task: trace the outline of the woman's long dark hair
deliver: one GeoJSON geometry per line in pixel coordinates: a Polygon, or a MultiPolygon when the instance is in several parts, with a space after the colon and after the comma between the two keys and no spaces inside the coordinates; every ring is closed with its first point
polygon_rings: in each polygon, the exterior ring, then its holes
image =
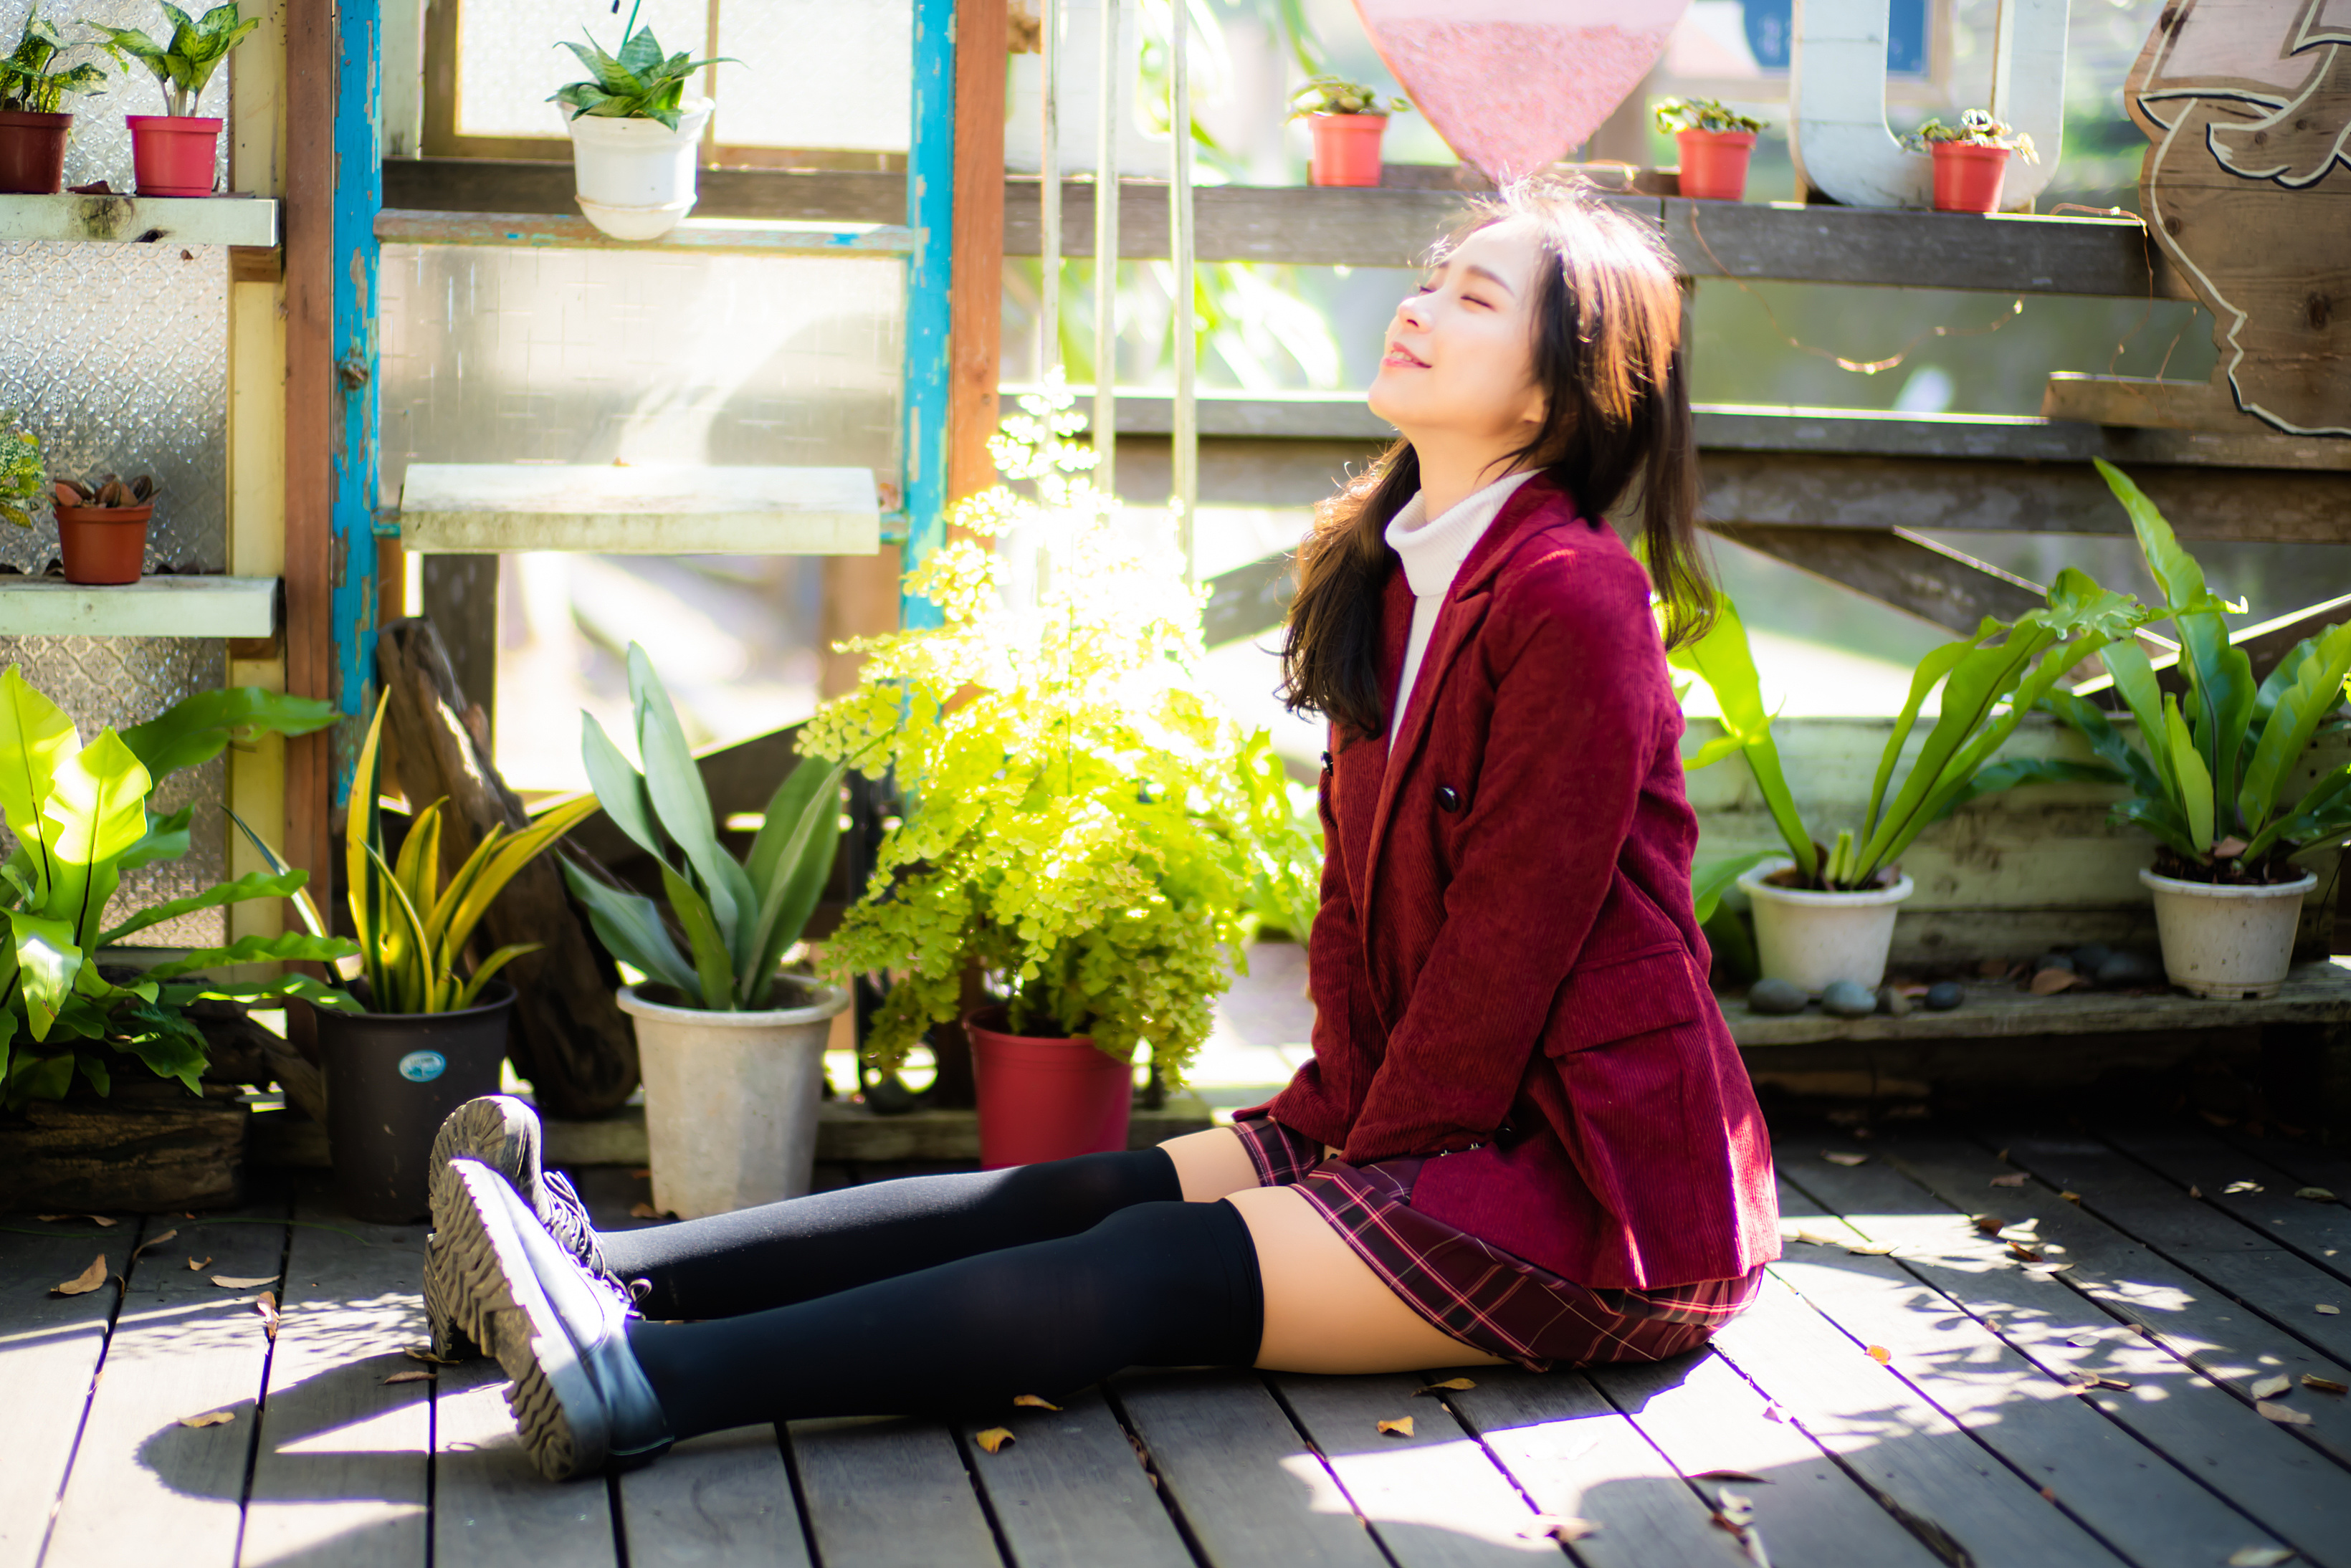
{"type": "MultiPolygon", "coordinates": [[[[1640,492],[1639,550],[1666,608],[1666,641],[1676,645],[1704,631],[1714,608],[1709,576],[1697,543],[1695,445],[1682,344],[1680,290],[1666,251],[1649,229],[1578,189],[1520,186],[1479,203],[1473,216],[1435,249],[1433,265],[1475,230],[1516,217],[1536,226],[1541,257],[1534,299],[1533,375],[1545,395],[1545,418],[1536,434],[1507,459],[1511,468],[1540,465],[1595,520],[1614,510],[1637,481],[1640,492]]],[[[1399,440],[1361,478],[1319,507],[1313,528],[1300,548],[1283,649],[1282,700],[1293,711],[1319,711],[1361,738],[1382,730],[1388,695],[1380,688],[1382,593],[1395,560],[1384,538],[1388,523],[1421,486],[1417,456],[1408,442],[1399,440]]]]}

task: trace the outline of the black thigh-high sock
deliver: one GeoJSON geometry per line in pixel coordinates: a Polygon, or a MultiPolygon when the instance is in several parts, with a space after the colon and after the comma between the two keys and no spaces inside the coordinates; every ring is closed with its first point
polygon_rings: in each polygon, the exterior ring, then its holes
{"type": "Polygon", "coordinates": [[[701,1319],[731,1316],[806,1301],[984,1252],[1078,1234],[1133,1204],[1181,1200],[1182,1186],[1173,1161],[1161,1148],[1093,1155],[994,1171],[920,1176],[856,1186],[664,1227],[599,1234],[607,1266],[622,1280],[651,1281],[640,1305],[650,1319],[701,1319]]]}
{"type": "Polygon", "coordinates": [[[1080,1235],[984,1253],[786,1307],[699,1323],[630,1322],[627,1339],[678,1438],[732,1427],[814,1416],[987,1411],[1025,1393],[1055,1397],[1130,1365],[1253,1364],[1262,1335],[1263,1299],[1255,1248],[1245,1220],[1230,1203],[1155,1202],[1125,1208],[1080,1235]]]}

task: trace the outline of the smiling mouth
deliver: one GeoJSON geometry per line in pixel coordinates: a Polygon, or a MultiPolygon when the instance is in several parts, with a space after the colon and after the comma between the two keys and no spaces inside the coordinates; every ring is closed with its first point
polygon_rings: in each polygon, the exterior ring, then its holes
{"type": "Polygon", "coordinates": [[[1426,363],[1399,345],[1392,345],[1384,357],[1383,363],[1417,368],[1427,368],[1426,363]]]}

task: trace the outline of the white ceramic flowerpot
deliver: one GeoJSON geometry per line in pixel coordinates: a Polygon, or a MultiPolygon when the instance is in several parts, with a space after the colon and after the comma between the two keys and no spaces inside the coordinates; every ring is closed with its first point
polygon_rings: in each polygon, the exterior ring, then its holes
{"type": "Polygon", "coordinates": [[[648,1000],[633,986],[619,992],[619,1004],[633,1018],[644,1088],[654,1207],[689,1219],[801,1196],[810,1190],[823,1077],[823,1055],[833,1019],[849,1006],[849,992],[838,987],[815,988],[816,1000],[808,1007],[764,1011],[726,1013],[667,1006],[648,1000]]]}
{"type": "Polygon", "coordinates": [[[708,99],[688,99],[682,107],[675,131],[652,119],[581,116],[564,121],[574,147],[577,200],[584,214],[601,231],[622,240],[651,240],[668,233],[691,210],[696,200],[696,150],[714,105],[708,99]]]}
{"type": "Polygon", "coordinates": [[[2167,976],[2171,984],[2199,997],[2246,999],[2273,997],[2287,974],[2304,898],[2317,883],[2314,873],[2292,883],[2262,885],[2228,885],[2172,879],[2143,868],[2139,878],[2151,891],[2167,976]]]}
{"type": "Polygon", "coordinates": [[[1822,893],[1770,885],[1763,879],[1794,863],[1783,859],[1760,864],[1737,879],[1739,887],[1750,896],[1761,968],[1763,977],[1786,980],[1816,996],[1834,981],[1851,980],[1874,989],[1882,983],[1899,904],[1914,892],[1914,882],[1905,874],[1892,887],[1865,892],[1822,893]]]}

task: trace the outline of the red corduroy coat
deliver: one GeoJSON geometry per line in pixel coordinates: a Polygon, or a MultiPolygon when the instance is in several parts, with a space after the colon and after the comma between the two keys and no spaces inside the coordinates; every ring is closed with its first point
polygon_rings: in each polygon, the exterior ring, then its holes
{"type": "MultiPolygon", "coordinates": [[[[1710,958],[1693,915],[1689,875],[1698,833],[1677,751],[1683,727],[1641,567],[1610,528],[1580,518],[1570,497],[1545,475],[1514,493],[1458,574],[1425,654],[1401,733],[1333,745],[1321,784],[1326,858],[1310,955],[1314,1057],[1269,1108],[1275,1119],[1361,1163],[1433,1155],[1414,1186],[1413,1207],[1564,1277],[1595,1288],[1656,1288],[1740,1276],[1781,1250],[1766,1128],[1726,1024],[1705,981],[1710,958]]],[[[1386,586],[1384,688],[1401,673],[1414,600],[1400,568],[1386,586]]]]}

